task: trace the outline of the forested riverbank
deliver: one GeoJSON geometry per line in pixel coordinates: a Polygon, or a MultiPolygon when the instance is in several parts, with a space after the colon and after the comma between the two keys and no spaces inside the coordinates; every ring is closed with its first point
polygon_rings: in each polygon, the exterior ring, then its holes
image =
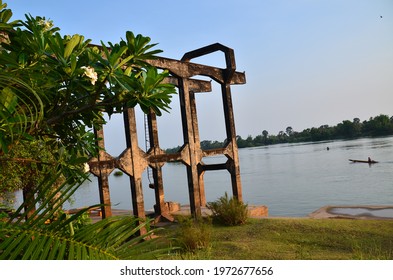
{"type": "MultiPolygon", "coordinates": [[[[238,135],[237,138],[237,143],[239,148],[252,147],[276,144],[285,143],[293,143],[334,140],[341,139],[353,139],[365,137],[376,137],[393,135],[393,115],[392,117],[382,114],[363,121],[358,118],[354,118],[351,122],[350,120],[345,120],[334,126],[324,125],[318,127],[307,128],[300,132],[296,131],[290,126],[280,132],[276,135],[271,134],[266,130],[262,130],[261,134],[254,137],[250,135],[245,139],[238,135]]],[[[225,140],[221,142],[219,141],[203,140],[201,143],[201,148],[205,150],[223,147],[225,144],[225,140]]],[[[179,150],[180,146],[165,150],[169,153],[173,153],[179,150]]]]}

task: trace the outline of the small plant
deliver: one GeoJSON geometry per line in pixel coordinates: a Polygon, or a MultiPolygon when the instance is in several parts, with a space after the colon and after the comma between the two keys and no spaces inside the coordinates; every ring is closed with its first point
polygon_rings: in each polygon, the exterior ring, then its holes
{"type": "Polygon", "coordinates": [[[123,174],[123,172],[118,170],[119,171],[115,171],[114,174],[114,176],[119,177],[117,176],[122,176],[123,174]]]}
{"type": "Polygon", "coordinates": [[[235,197],[229,198],[227,193],[214,202],[210,202],[206,205],[212,212],[213,219],[220,223],[228,226],[232,226],[244,224],[247,220],[248,216],[248,205],[240,201],[235,197]]]}
{"type": "Polygon", "coordinates": [[[205,220],[201,219],[195,220],[189,217],[185,217],[179,216],[178,219],[180,226],[179,235],[178,233],[177,239],[183,249],[189,252],[193,252],[200,249],[205,249],[209,247],[211,238],[212,231],[211,220],[209,219],[205,220]]]}

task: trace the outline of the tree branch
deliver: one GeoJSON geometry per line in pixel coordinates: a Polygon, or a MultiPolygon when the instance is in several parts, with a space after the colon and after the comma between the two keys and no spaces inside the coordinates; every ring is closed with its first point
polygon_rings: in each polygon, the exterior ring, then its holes
{"type": "Polygon", "coordinates": [[[43,161],[27,158],[9,158],[5,157],[7,158],[0,158],[0,162],[16,162],[20,163],[25,164],[37,163],[47,165],[53,165],[53,163],[43,162],[43,161]]]}

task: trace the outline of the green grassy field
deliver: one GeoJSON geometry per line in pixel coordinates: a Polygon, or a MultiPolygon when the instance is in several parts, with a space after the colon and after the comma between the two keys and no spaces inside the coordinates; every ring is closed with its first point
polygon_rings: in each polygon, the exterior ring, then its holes
{"type": "MultiPolygon", "coordinates": [[[[165,259],[203,259],[230,260],[259,259],[282,260],[303,260],[314,259],[318,260],[365,259],[393,259],[393,221],[380,220],[308,219],[283,219],[250,219],[245,225],[232,227],[212,225],[210,229],[210,242],[205,248],[189,251],[180,251],[172,255],[167,255],[165,259]]],[[[180,226],[170,226],[163,231],[165,237],[179,240],[180,226]]]]}

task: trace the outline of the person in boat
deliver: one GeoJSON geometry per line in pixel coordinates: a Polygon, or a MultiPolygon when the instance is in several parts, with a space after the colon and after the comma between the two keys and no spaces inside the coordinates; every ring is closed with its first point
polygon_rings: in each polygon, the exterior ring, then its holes
{"type": "Polygon", "coordinates": [[[373,162],[369,156],[368,159],[368,163],[372,163],[373,162]]]}

